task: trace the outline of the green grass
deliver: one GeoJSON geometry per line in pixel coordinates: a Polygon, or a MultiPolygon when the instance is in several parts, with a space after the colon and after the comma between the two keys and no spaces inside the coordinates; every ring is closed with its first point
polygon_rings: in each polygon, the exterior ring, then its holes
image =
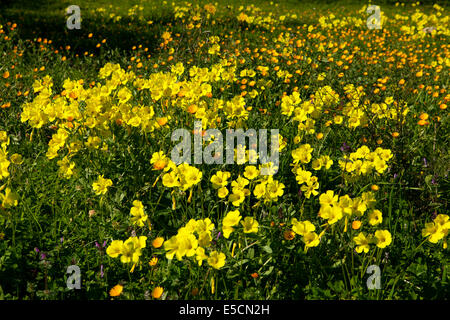
{"type": "MultiPolygon", "coordinates": [[[[23,157],[23,163],[8,166],[9,176],[0,180],[0,195],[8,188],[18,193],[18,206],[0,209],[0,299],[110,299],[109,290],[120,283],[125,289],[119,299],[149,299],[155,286],[164,287],[163,299],[446,299],[449,295],[449,249],[443,249],[444,239],[433,245],[422,236],[422,228],[438,214],[448,214],[449,131],[448,110],[438,107],[448,101],[449,67],[438,72],[431,65],[441,59],[448,59],[448,21],[445,26],[446,34],[416,38],[404,36],[400,28],[413,22],[395,19],[395,14],[411,16],[417,8],[429,15],[437,11],[429,4],[418,7],[384,4],[380,8],[387,17],[383,30],[367,30],[365,23],[367,15],[358,13],[365,4],[358,1],[316,3],[290,0],[275,5],[269,1],[255,0],[250,2],[266,16],[270,12],[276,17],[285,15],[286,19],[267,27],[238,22],[240,1],[221,1],[213,18],[203,20],[200,28],[187,29],[193,13],[183,20],[175,17],[172,2],[117,0],[110,8],[109,1],[80,1],[82,22],[80,30],[67,30],[65,8],[73,3],[66,1],[17,1],[0,4],[0,23],[5,31],[0,42],[0,76],[9,71],[9,77],[0,77],[0,105],[11,104],[0,110],[0,131],[6,131],[9,138],[8,157],[16,153],[23,157]],[[243,122],[246,128],[278,128],[288,143],[280,157],[280,168],[274,178],[285,185],[284,194],[277,201],[259,204],[252,192],[239,207],[242,216],[253,216],[259,223],[259,233],[243,233],[239,226],[228,239],[218,235],[224,216],[235,207],[225,199],[220,199],[209,179],[219,170],[231,171],[231,182],[244,172],[244,165],[195,165],[203,174],[201,183],[193,187],[192,201],[188,200],[190,191],[174,193],[162,183],[159,171],[153,170],[150,161],[154,152],[163,151],[169,156],[174,144],[169,140],[173,129],[193,127],[194,118],[178,100],[169,109],[163,100],[176,101],[175,97],[155,101],[151,95],[132,89],[132,106],[153,106],[157,117],[172,116],[167,126],[145,134],[138,128],[112,123],[108,129],[80,127],[68,138],[86,141],[88,136],[100,136],[108,151],[84,148],[73,155],[75,174],[69,179],[60,178],[57,161],[62,159],[67,150],[51,161],[46,156],[49,142],[57,131],[52,125],[62,126],[67,121],[55,120],[38,129],[19,119],[25,104],[34,101],[33,83],[47,75],[53,79],[53,95],[62,93],[65,79],[84,80],[86,90],[92,82],[104,84],[97,74],[106,63],[119,63],[122,68],[145,78],[156,72],[169,72],[172,65],[182,61],[186,70],[182,78],[189,79],[189,67],[210,68],[221,59],[208,54],[209,36],[220,36],[221,56],[236,64],[236,79],[248,81],[245,90],[235,81],[211,82],[213,99],[204,96],[193,103],[204,104],[222,120],[218,127],[224,133],[228,116],[213,106],[212,99],[230,100],[244,90],[251,91],[248,83],[252,78],[239,75],[241,70],[269,66],[268,76],[255,76],[256,98],[245,96],[246,106],[252,106],[248,120],[243,122]],[[166,259],[164,247],[152,249],[151,240],[158,236],[168,240],[191,219],[210,218],[215,225],[212,245],[207,249],[226,253],[226,265],[218,271],[205,262],[199,267],[194,258],[166,259]],[[325,228],[326,220],[318,217],[320,195],[328,190],[355,198],[370,190],[372,185],[378,185],[375,208],[383,213],[383,224],[374,227],[367,224],[366,211],[361,230],[353,230],[349,224],[344,232],[344,219],[325,228]],[[379,103],[392,96],[397,103],[404,102],[410,110],[404,119],[380,119],[371,111],[366,111],[367,125],[351,129],[344,125],[328,124],[348,101],[344,91],[347,84],[362,86],[370,104],[379,103]],[[281,114],[279,105],[284,93],[290,95],[296,86],[304,102],[324,86],[331,86],[339,96],[339,103],[325,108],[315,117],[314,134],[301,133],[292,119],[281,114]],[[353,178],[343,174],[337,162],[345,155],[340,149],[344,143],[354,150],[366,144],[372,151],[378,147],[391,150],[394,156],[385,172],[353,178]],[[291,152],[300,145],[293,142],[298,134],[314,148],[312,160],[328,154],[334,162],[330,170],[313,170],[310,163],[304,165],[320,182],[319,194],[307,200],[293,174],[291,152]],[[106,250],[113,240],[126,240],[134,234],[148,237],[147,245],[135,268],[107,255],[106,250]],[[294,218],[312,221],[318,233],[327,230],[319,245],[305,250],[300,234],[288,241],[283,236],[294,218]],[[384,228],[392,234],[393,242],[383,250],[372,245],[368,254],[357,254],[353,239],[361,232],[370,233],[384,228]],[[333,13],[337,17],[360,17],[364,25],[327,29],[319,24],[319,18],[333,13]],[[130,222],[130,209],[134,200],[141,200],[152,226],[137,227],[130,222]],[[82,290],[69,290],[66,285],[68,265],[77,264],[81,268],[82,290]],[[366,269],[373,264],[380,266],[382,289],[368,290],[366,269]],[[103,197],[95,195],[92,186],[99,174],[111,179],[114,184],[103,197]],[[287,83],[277,75],[276,66],[294,76],[287,83]],[[416,123],[422,113],[428,113],[430,125],[421,126],[416,123]],[[389,79],[383,91],[375,93],[378,84],[386,75],[389,79]],[[162,46],[162,33],[171,32],[173,40],[162,46]],[[275,63],[262,48],[280,53],[275,63]],[[289,33],[295,41],[288,43],[278,37],[289,33]],[[128,10],[136,5],[144,8],[129,16],[128,10]],[[148,263],[155,255],[160,261],[151,268],[148,263]],[[415,75],[420,70],[431,73],[420,78],[415,75]],[[436,97],[426,91],[445,90],[436,97]],[[319,50],[320,45],[327,46],[331,41],[334,47],[319,50]],[[326,74],[325,81],[316,80],[320,73],[326,74]],[[372,65],[369,57],[376,57],[380,62],[372,65]],[[341,44],[347,45],[334,53],[332,49],[341,44]],[[335,65],[341,59],[348,69],[335,65]],[[322,140],[315,138],[320,131],[325,135],[322,140]],[[296,40],[304,41],[301,47],[294,44],[296,40]],[[385,60],[392,54],[395,63],[385,60]],[[211,291],[212,278],[217,288],[211,291]],[[406,85],[397,85],[402,78],[406,85]],[[233,244],[238,244],[232,256],[233,244]],[[256,48],[262,58],[255,56],[256,48]]],[[[198,1],[200,9],[210,1],[198,1]]],[[[448,15],[448,7],[444,7],[443,16],[448,15]]],[[[359,218],[354,213],[349,222],[359,218]]]]}

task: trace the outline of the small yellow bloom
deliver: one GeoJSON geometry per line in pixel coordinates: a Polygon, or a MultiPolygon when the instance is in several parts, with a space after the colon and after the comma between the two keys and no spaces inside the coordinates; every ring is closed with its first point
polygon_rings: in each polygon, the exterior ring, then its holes
{"type": "Polygon", "coordinates": [[[390,245],[392,241],[392,237],[389,231],[387,230],[377,230],[375,233],[376,243],[377,247],[381,248],[385,248],[385,247],[390,245]]]}
{"type": "Polygon", "coordinates": [[[305,250],[310,247],[317,247],[320,242],[319,236],[314,232],[308,232],[303,236],[303,240],[305,244],[305,250]]]}
{"type": "Polygon", "coordinates": [[[9,208],[13,206],[17,206],[18,204],[19,195],[15,192],[11,191],[10,187],[5,189],[5,194],[0,194],[0,201],[2,201],[2,206],[5,208],[9,208]]]}
{"type": "Polygon", "coordinates": [[[144,211],[144,207],[141,201],[137,200],[133,201],[133,206],[130,210],[130,213],[132,216],[131,220],[133,224],[137,224],[140,228],[144,226],[144,222],[147,221],[148,217],[145,213],[144,211]]]}
{"type": "Polygon", "coordinates": [[[308,220],[302,221],[299,222],[296,218],[293,218],[291,222],[293,225],[292,230],[297,234],[303,236],[307,234],[308,233],[315,231],[315,226],[309,221],[308,220]]]}
{"type": "Polygon", "coordinates": [[[372,225],[376,225],[382,222],[382,215],[381,211],[377,210],[373,210],[369,215],[369,224],[372,225]]]}
{"type": "Polygon", "coordinates": [[[157,264],[158,260],[158,259],[157,257],[153,257],[149,262],[149,266],[153,267],[154,266],[157,264]]]}
{"type": "Polygon", "coordinates": [[[244,228],[244,233],[257,233],[258,229],[258,222],[252,217],[244,217],[246,218],[242,221],[240,221],[244,228]]]}
{"type": "Polygon", "coordinates": [[[106,194],[108,187],[112,186],[113,185],[112,180],[104,178],[101,174],[98,178],[98,180],[92,184],[93,189],[96,195],[106,194]]]}
{"type": "Polygon", "coordinates": [[[110,257],[114,258],[118,257],[121,253],[122,251],[123,241],[121,240],[113,240],[111,244],[107,249],[106,252],[110,257]]]}
{"type": "Polygon", "coordinates": [[[23,163],[23,159],[21,155],[16,153],[11,156],[11,162],[15,164],[19,165],[23,163]]]}
{"type": "Polygon", "coordinates": [[[207,261],[209,265],[216,269],[219,269],[225,265],[225,261],[226,257],[224,253],[213,251],[210,255],[207,261]]]}
{"type": "Polygon", "coordinates": [[[358,236],[354,237],[353,240],[356,244],[357,245],[356,249],[355,249],[357,253],[360,253],[364,251],[364,253],[367,253],[369,251],[370,247],[369,242],[370,244],[370,238],[367,238],[361,231],[358,236]]]}

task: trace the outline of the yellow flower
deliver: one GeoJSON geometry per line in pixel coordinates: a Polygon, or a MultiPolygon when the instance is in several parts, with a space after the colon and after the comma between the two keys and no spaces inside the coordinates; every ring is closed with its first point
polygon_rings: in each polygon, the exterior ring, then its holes
{"type": "Polygon", "coordinates": [[[251,165],[245,168],[244,177],[245,177],[250,180],[253,180],[255,178],[259,175],[259,171],[255,166],[251,165]]]}
{"type": "Polygon", "coordinates": [[[265,195],[266,191],[266,184],[267,183],[263,182],[257,185],[256,185],[253,192],[255,196],[259,199],[263,197],[265,195]]]}
{"type": "Polygon", "coordinates": [[[118,257],[121,253],[122,251],[123,241],[121,240],[113,240],[111,244],[107,249],[106,252],[110,257],[114,258],[118,257]]]}
{"type": "Polygon", "coordinates": [[[319,215],[321,217],[324,219],[327,219],[329,224],[333,224],[340,220],[343,216],[343,212],[341,207],[337,206],[333,206],[325,205],[320,208],[319,215]]]}
{"type": "Polygon", "coordinates": [[[428,241],[432,243],[436,243],[440,240],[445,237],[444,229],[441,228],[440,225],[435,223],[436,222],[430,222],[432,223],[427,223],[426,222],[425,227],[422,231],[422,236],[425,237],[429,237],[428,241]]]}
{"type": "Polygon", "coordinates": [[[123,290],[123,286],[119,284],[118,284],[112,288],[109,293],[111,297],[115,297],[120,295],[121,294],[123,290]]]}
{"type": "Polygon", "coordinates": [[[374,225],[376,225],[382,222],[382,215],[381,211],[377,210],[373,210],[369,215],[369,224],[374,225]]]}
{"type": "MultiPolygon", "coordinates": [[[[164,243],[166,250],[171,250],[168,257],[170,259],[171,254],[173,258],[173,252],[180,262],[185,254],[188,257],[195,255],[196,249],[198,246],[198,241],[195,235],[185,232],[179,232],[175,239],[176,243],[170,242],[172,243],[167,244],[167,242],[164,243]],[[168,245],[166,249],[166,244],[168,245]]],[[[166,255],[167,257],[167,252],[166,255]]]]}
{"type": "Polygon", "coordinates": [[[158,258],[156,257],[152,257],[152,258],[149,262],[149,266],[153,267],[154,266],[157,264],[158,260],[158,258]]]}
{"type": "Polygon", "coordinates": [[[223,226],[224,238],[228,238],[230,233],[234,230],[232,227],[238,225],[238,224],[242,217],[241,216],[238,210],[234,210],[236,211],[230,211],[227,215],[223,220],[223,226]]]}
{"type": "Polygon", "coordinates": [[[329,190],[319,196],[319,201],[322,206],[325,205],[337,205],[338,200],[339,196],[338,195],[334,195],[334,191],[330,190],[329,190]]]}
{"type": "Polygon", "coordinates": [[[385,247],[390,245],[392,241],[392,237],[389,231],[387,230],[378,230],[375,232],[376,246],[380,248],[385,248],[385,247]]]}
{"type": "Polygon", "coordinates": [[[179,244],[178,241],[177,236],[173,236],[168,240],[164,242],[164,248],[167,252],[166,253],[166,258],[170,260],[171,259],[173,259],[173,257],[176,253],[178,249],[179,244]]]}
{"type": "Polygon", "coordinates": [[[269,199],[271,200],[275,200],[275,201],[284,194],[284,190],[285,186],[283,183],[279,183],[278,181],[274,180],[272,180],[272,176],[270,176],[269,181],[266,186],[266,193],[269,199]]]}
{"type": "Polygon", "coordinates": [[[2,147],[5,146],[9,145],[10,140],[7,134],[7,132],[2,130],[1,132],[0,130],[0,144],[2,147]]]}
{"type": "Polygon", "coordinates": [[[212,176],[210,180],[213,184],[214,189],[215,188],[219,188],[224,187],[228,184],[228,179],[229,179],[231,175],[230,172],[225,172],[219,171],[214,175],[212,176]]]}
{"type": "Polygon", "coordinates": [[[173,171],[172,172],[164,174],[162,181],[164,186],[170,188],[180,186],[180,182],[179,182],[177,173],[173,171]]]}
{"type": "Polygon", "coordinates": [[[108,187],[112,186],[112,180],[103,178],[103,175],[99,175],[98,180],[92,184],[93,188],[93,189],[96,195],[106,194],[108,187]]]}
{"type": "Polygon", "coordinates": [[[74,172],[73,170],[75,166],[75,163],[71,162],[70,161],[66,156],[61,160],[57,161],[58,166],[60,166],[58,173],[63,177],[67,179],[70,179],[74,172]]]}
{"type": "Polygon", "coordinates": [[[241,219],[242,218],[239,211],[235,210],[236,211],[231,211],[227,214],[223,220],[222,225],[223,225],[222,229],[225,238],[228,238],[231,233],[234,229],[232,227],[237,225],[241,219]]]}
{"type": "Polygon", "coordinates": [[[118,93],[117,94],[118,100],[119,98],[119,103],[122,104],[126,103],[127,101],[131,99],[132,95],[131,91],[128,89],[124,87],[125,88],[120,89],[118,93]]]}
{"type": "Polygon", "coordinates": [[[353,239],[357,246],[355,250],[356,250],[357,253],[361,253],[363,250],[366,254],[368,252],[370,248],[369,243],[370,242],[368,238],[361,232],[358,236],[354,237],[353,239]]]}
{"type": "Polygon", "coordinates": [[[153,169],[158,170],[162,170],[163,168],[166,172],[166,168],[169,169],[167,166],[169,164],[169,160],[164,154],[162,151],[160,151],[152,154],[152,159],[151,157],[150,163],[153,164],[153,169]]]}
{"type": "Polygon", "coordinates": [[[11,190],[10,188],[6,188],[5,190],[5,194],[0,194],[0,201],[2,201],[2,206],[5,208],[9,208],[13,206],[17,206],[19,197],[17,193],[12,191],[11,190]]]}
{"type": "Polygon", "coordinates": [[[12,155],[10,159],[12,163],[19,165],[23,163],[23,159],[21,155],[16,153],[12,155]]]}
{"type": "Polygon", "coordinates": [[[209,265],[216,269],[219,269],[225,265],[225,261],[226,257],[224,253],[220,253],[216,251],[212,251],[207,261],[209,265]]]}
{"type": "Polygon", "coordinates": [[[312,154],[313,149],[309,144],[305,144],[292,151],[292,156],[294,160],[293,163],[296,164],[299,162],[305,163],[309,163],[312,157],[311,152],[312,154]]]}
{"type": "Polygon", "coordinates": [[[309,221],[308,220],[302,221],[299,222],[296,218],[292,218],[291,222],[293,225],[292,230],[297,234],[303,236],[308,233],[311,232],[315,231],[315,226],[309,221]]]}
{"type": "Polygon", "coordinates": [[[201,266],[204,260],[208,259],[208,257],[205,253],[205,249],[201,247],[198,247],[196,250],[196,260],[198,261],[198,265],[201,266]]]}
{"type": "Polygon", "coordinates": [[[129,262],[137,263],[141,254],[141,249],[146,247],[146,243],[147,237],[143,236],[138,237],[131,237],[124,242],[122,246],[122,252],[121,250],[122,255],[120,259],[122,263],[131,263],[129,262]]]}
{"type": "Polygon", "coordinates": [[[233,192],[229,195],[229,201],[236,207],[240,206],[240,205],[245,199],[245,194],[242,190],[237,188],[233,188],[233,192]]]}
{"type": "Polygon", "coordinates": [[[300,187],[301,191],[305,193],[305,196],[308,200],[311,196],[311,194],[314,196],[316,196],[319,192],[315,190],[319,188],[319,184],[317,181],[317,177],[313,177],[308,181],[306,182],[306,186],[304,185],[300,187]]]}
{"type": "Polygon", "coordinates": [[[209,218],[206,218],[202,220],[198,220],[196,226],[195,231],[199,233],[204,232],[209,232],[213,230],[215,226],[209,218]]]}
{"type": "Polygon", "coordinates": [[[450,217],[447,215],[442,214],[438,214],[434,220],[434,223],[444,230],[444,232],[449,230],[450,228],[450,217]]]}
{"type": "Polygon", "coordinates": [[[164,288],[157,286],[159,287],[155,287],[152,291],[152,297],[156,299],[159,299],[162,295],[164,290],[162,289],[164,288]]]}
{"type": "Polygon", "coordinates": [[[309,232],[305,234],[304,233],[303,240],[305,244],[305,249],[311,247],[316,247],[320,242],[319,236],[314,232],[309,232]]]}
{"type": "Polygon", "coordinates": [[[244,228],[244,233],[257,233],[258,229],[258,222],[252,217],[245,217],[244,221],[240,221],[244,228]]]}
{"type": "Polygon", "coordinates": [[[166,32],[163,33],[162,36],[163,39],[166,40],[170,39],[171,35],[171,33],[166,31],[166,32]]]}
{"type": "Polygon", "coordinates": [[[222,199],[226,197],[229,193],[228,189],[225,187],[221,187],[223,188],[218,189],[218,194],[219,198],[221,198],[222,199]]]}
{"type": "Polygon", "coordinates": [[[144,222],[147,221],[148,217],[144,212],[144,208],[142,202],[138,200],[134,200],[136,201],[133,201],[133,206],[130,210],[130,214],[133,216],[131,220],[133,224],[137,224],[140,228],[144,226],[144,222]]]}

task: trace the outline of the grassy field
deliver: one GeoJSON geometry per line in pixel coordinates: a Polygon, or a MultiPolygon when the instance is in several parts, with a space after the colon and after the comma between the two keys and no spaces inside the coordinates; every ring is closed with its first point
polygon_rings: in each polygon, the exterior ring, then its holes
{"type": "MultiPolygon", "coordinates": [[[[450,18],[449,6],[385,1],[379,3],[380,28],[369,28],[368,2],[298,1],[210,1],[79,0],[80,28],[69,29],[67,9],[73,1],[1,1],[0,7],[0,299],[48,300],[63,299],[445,299],[450,296],[448,232],[449,164],[449,114],[450,18]],[[177,164],[171,153],[178,142],[171,139],[176,128],[189,130],[192,142],[199,141],[203,149],[221,145],[216,132],[212,143],[208,138],[209,129],[218,129],[225,137],[226,129],[278,129],[279,161],[266,163],[261,153],[253,164],[250,143],[230,151],[247,150],[244,162],[207,164],[190,157],[190,163],[177,164]],[[203,128],[193,127],[200,120],[203,128]]],[[[215,153],[222,160],[228,149],[215,153]]]]}

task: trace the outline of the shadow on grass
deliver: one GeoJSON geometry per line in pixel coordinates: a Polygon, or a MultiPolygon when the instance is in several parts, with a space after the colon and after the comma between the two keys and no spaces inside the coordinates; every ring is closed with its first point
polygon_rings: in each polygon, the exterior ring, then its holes
{"type": "Polygon", "coordinates": [[[97,54],[105,47],[112,50],[129,51],[132,47],[141,45],[152,53],[158,45],[163,26],[173,21],[173,16],[167,15],[157,20],[153,19],[153,24],[149,25],[146,21],[127,16],[125,12],[121,12],[122,18],[117,22],[110,18],[108,13],[99,14],[91,9],[83,8],[80,4],[81,14],[81,28],[69,30],[67,26],[67,20],[70,15],[66,14],[66,9],[69,5],[63,1],[58,3],[53,3],[43,0],[0,0],[0,23],[17,23],[19,36],[23,40],[31,40],[40,38],[51,40],[55,48],[60,49],[70,46],[72,52],[82,54],[86,52],[97,54]],[[92,38],[87,36],[92,33],[92,38]],[[105,44],[101,43],[106,40],[105,44]]]}

